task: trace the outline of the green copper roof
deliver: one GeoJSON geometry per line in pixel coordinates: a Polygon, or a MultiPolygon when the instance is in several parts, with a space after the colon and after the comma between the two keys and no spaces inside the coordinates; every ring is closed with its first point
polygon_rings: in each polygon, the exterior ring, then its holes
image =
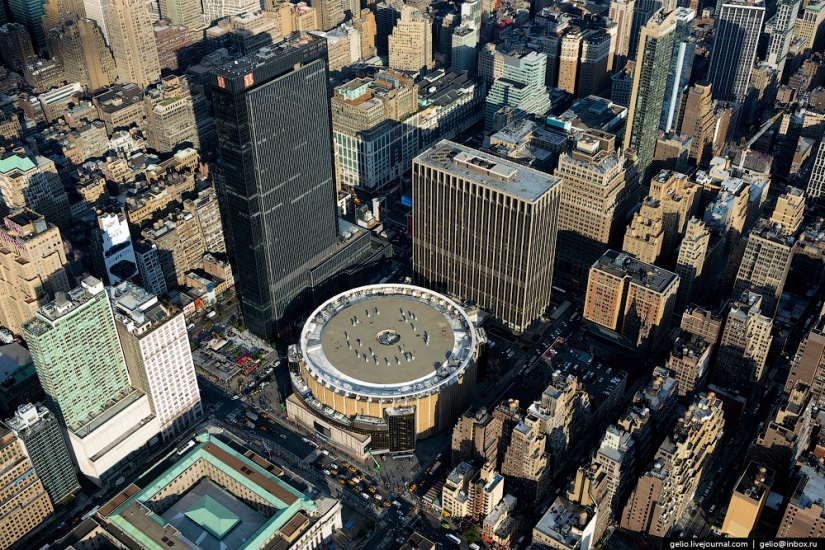
{"type": "Polygon", "coordinates": [[[4,159],[0,160],[0,172],[4,173],[8,173],[16,169],[23,171],[27,171],[35,168],[35,164],[27,157],[15,155],[11,155],[4,159]]]}
{"type": "Polygon", "coordinates": [[[194,504],[184,515],[217,538],[222,539],[227,534],[240,522],[240,518],[235,514],[208,495],[205,495],[194,504]]]}

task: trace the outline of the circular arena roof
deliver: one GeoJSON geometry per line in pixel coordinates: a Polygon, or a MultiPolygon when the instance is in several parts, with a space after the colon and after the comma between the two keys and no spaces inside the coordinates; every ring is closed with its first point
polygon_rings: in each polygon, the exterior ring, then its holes
{"type": "Polygon", "coordinates": [[[308,371],[327,385],[343,392],[362,395],[396,397],[431,390],[455,380],[472,360],[476,344],[475,330],[467,315],[456,303],[442,295],[416,286],[395,284],[385,284],[360,287],[334,297],[315,310],[305,325],[301,335],[301,347],[308,371]]]}

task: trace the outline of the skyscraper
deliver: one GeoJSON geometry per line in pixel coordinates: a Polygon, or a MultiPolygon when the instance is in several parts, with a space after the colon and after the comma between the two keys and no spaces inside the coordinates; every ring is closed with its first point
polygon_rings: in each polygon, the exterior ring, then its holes
{"type": "Polygon", "coordinates": [[[681,134],[692,137],[690,157],[697,165],[704,166],[710,161],[713,151],[713,141],[715,126],[715,122],[713,100],[711,92],[711,83],[706,81],[700,81],[687,90],[685,103],[680,130],[681,134]]]}
{"type": "Polygon", "coordinates": [[[625,145],[635,151],[638,161],[639,183],[645,189],[652,176],[652,167],[660,121],[665,103],[669,72],[671,68],[677,28],[677,11],[666,14],[660,11],[655,14],[641,30],[627,122],[625,145]]]}
{"type": "Polygon", "coordinates": [[[28,208],[44,216],[47,221],[65,229],[71,224],[71,213],[68,202],[68,197],[63,187],[54,162],[43,156],[31,156],[21,151],[7,156],[0,161],[0,211],[4,214],[16,209],[28,208]]]}
{"type": "Polygon", "coordinates": [[[322,295],[322,285],[369,254],[369,234],[342,221],[340,230],[336,210],[331,114],[327,86],[326,41],[312,36],[291,36],[277,46],[263,49],[217,70],[212,76],[212,96],[223,164],[224,184],[235,256],[241,274],[239,285],[247,326],[256,334],[271,338],[279,322],[291,311],[296,311],[321,298],[313,295],[311,289],[322,295]]]}
{"type": "Polygon", "coordinates": [[[134,82],[142,89],[160,77],[160,65],[151,20],[144,0],[109,0],[106,10],[108,41],[111,46],[119,80],[124,83],[134,82]]]}
{"type": "Polygon", "coordinates": [[[777,0],[776,5],[776,13],[766,24],[766,29],[770,24],[770,30],[765,60],[771,68],[777,69],[779,80],[782,74],[789,48],[794,36],[794,29],[801,2],[801,0],[777,0]]]}
{"type": "Polygon", "coordinates": [[[716,27],[713,47],[710,56],[707,78],[713,85],[713,95],[715,100],[742,102],[747,94],[751,68],[754,61],[765,12],[764,0],[732,0],[722,4],[716,27]]]}
{"type": "Polygon", "coordinates": [[[98,90],[109,85],[116,80],[118,74],[111,51],[106,44],[104,36],[96,21],[87,18],[79,19],[71,14],[65,14],[60,24],[48,29],[49,49],[52,54],[60,57],[63,61],[66,80],[70,82],[79,82],[92,91],[98,90]]]}
{"type": "Polygon", "coordinates": [[[429,17],[413,6],[405,5],[400,10],[400,18],[396,23],[388,39],[389,67],[396,69],[415,72],[425,72],[434,67],[432,40],[432,23],[429,17]]]}
{"type": "Polygon", "coordinates": [[[7,548],[38,525],[55,510],[31,461],[23,451],[19,441],[12,430],[0,426],[0,492],[3,496],[3,515],[0,519],[0,547],[7,548]]]}
{"type": "Polygon", "coordinates": [[[619,71],[623,69],[629,58],[629,52],[631,35],[631,31],[635,0],[616,0],[610,3],[610,9],[609,14],[610,20],[616,23],[617,28],[613,67],[614,71],[619,71]]]}
{"type": "Polygon", "coordinates": [[[669,15],[675,19],[674,41],[672,55],[669,66],[663,107],[660,122],[660,128],[665,132],[670,132],[675,130],[684,92],[689,83],[695,54],[695,44],[691,38],[694,16],[693,10],[684,7],[677,8],[669,15]]]}
{"type": "Polygon", "coordinates": [[[14,22],[24,25],[28,30],[35,48],[39,52],[45,52],[47,44],[43,24],[42,18],[44,14],[43,0],[8,0],[8,4],[11,15],[14,22]]]}
{"type": "Polygon", "coordinates": [[[52,502],[59,503],[80,489],[73,465],[57,419],[50,410],[39,404],[22,404],[17,410],[15,415],[4,423],[14,432],[30,460],[52,502]]]}
{"type": "Polygon", "coordinates": [[[25,64],[26,60],[34,56],[34,52],[29,32],[24,25],[17,23],[7,23],[0,26],[0,56],[7,67],[15,69],[21,67],[25,64]]]}
{"type": "Polygon", "coordinates": [[[101,282],[88,276],[79,287],[67,293],[59,292],[55,301],[39,309],[35,317],[24,325],[23,334],[29,346],[37,373],[47,397],[47,404],[67,429],[74,459],[81,471],[96,483],[102,483],[139,456],[141,450],[156,443],[160,426],[145,394],[131,385],[108,297],[101,282]]]}
{"type": "Polygon", "coordinates": [[[542,115],[550,109],[550,99],[545,83],[547,57],[545,53],[532,51],[528,52],[513,50],[507,54],[499,56],[493,53],[494,60],[501,56],[502,76],[494,81],[486,98],[485,113],[485,128],[498,130],[514,120],[522,118],[529,114],[542,115]]]}
{"type": "Polygon", "coordinates": [[[110,288],[115,316],[115,323],[131,378],[136,386],[147,394],[154,413],[160,422],[161,432],[166,441],[172,439],[194,423],[203,413],[183,311],[161,303],[156,296],[129,281],[110,288]]]}
{"type": "Polygon", "coordinates": [[[578,142],[574,150],[560,156],[554,175],[562,180],[558,222],[558,237],[556,249],[556,263],[562,270],[582,279],[587,276],[588,270],[610,244],[618,241],[630,206],[630,195],[626,189],[624,164],[615,149],[615,136],[598,131],[587,132],[578,142]]]}
{"type": "Polygon", "coordinates": [[[456,143],[443,141],[414,159],[412,180],[413,218],[413,271],[422,285],[473,301],[514,330],[524,330],[538,317],[549,302],[551,292],[560,190],[558,178],[456,143]]]}

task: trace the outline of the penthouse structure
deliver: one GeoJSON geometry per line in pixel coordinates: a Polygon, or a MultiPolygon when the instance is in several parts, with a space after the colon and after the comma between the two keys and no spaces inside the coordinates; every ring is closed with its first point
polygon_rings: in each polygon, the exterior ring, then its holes
{"type": "Polygon", "coordinates": [[[676,274],[638,260],[625,253],[609,250],[594,263],[590,270],[584,310],[584,318],[630,338],[639,349],[654,350],[662,346],[668,331],[680,280],[676,274]]]}
{"type": "Polygon", "coordinates": [[[413,267],[417,280],[422,284],[464,299],[472,300],[514,330],[524,330],[539,316],[549,300],[552,286],[552,261],[555,251],[560,189],[559,179],[456,143],[443,141],[415,158],[413,165],[413,202],[419,206],[414,210],[413,267]],[[460,232],[444,232],[443,227],[463,227],[460,232]]]}

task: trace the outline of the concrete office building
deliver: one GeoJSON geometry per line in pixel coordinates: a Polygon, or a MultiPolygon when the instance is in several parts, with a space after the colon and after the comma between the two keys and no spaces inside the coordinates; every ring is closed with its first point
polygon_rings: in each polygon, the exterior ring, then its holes
{"type": "Polygon", "coordinates": [[[44,53],[47,48],[47,43],[42,20],[44,13],[43,0],[8,0],[7,4],[13,21],[24,26],[27,29],[33,44],[38,53],[44,53]]]}
{"type": "Polygon", "coordinates": [[[29,403],[19,406],[14,416],[5,421],[5,426],[13,431],[24,451],[31,461],[36,473],[53,503],[61,503],[70,499],[80,488],[74,469],[58,420],[50,410],[42,405],[29,403]]]}
{"type": "Polygon", "coordinates": [[[66,193],[62,185],[54,162],[42,156],[32,156],[24,152],[16,152],[0,160],[0,211],[4,216],[14,209],[28,208],[45,217],[46,221],[55,224],[61,229],[68,228],[71,223],[71,214],[66,193]]]}
{"type": "Polygon", "coordinates": [[[640,350],[655,350],[663,344],[666,338],[680,281],[676,274],[635,259],[625,253],[609,250],[590,268],[583,318],[629,337],[640,350]]]}
{"type": "Polygon", "coordinates": [[[16,23],[7,23],[0,26],[0,57],[9,68],[16,69],[21,67],[31,58],[35,56],[29,33],[23,25],[16,23]]]}
{"type": "Polygon", "coordinates": [[[501,470],[509,486],[519,494],[523,501],[529,505],[536,505],[544,494],[551,475],[551,469],[549,463],[550,457],[545,450],[548,436],[542,429],[542,421],[538,416],[528,413],[513,427],[502,460],[501,470]]]}
{"type": "Polygon", "coordinates": [[[193,270],[202,268],[202,259],[206,251],[205,242],[198,219],[193,213],[185,211],[174,213],[156,222],[150,227],[143,230],[141,234],[145,242],[156,247],[162,271],[166,281],[167,288],[174,288],[178,286],[185,286],[187,274],[193,270]]]}
{"type": "Polygon", "coordinates": [[[138,274],[138,270],[127,219],[123,212],[100,212],[97,217],[98,227],[93,230],[92,237],[92,257],[96,272],[106,285],[113,285],[125,280],[129,280],[138,274]]]}
{"type": "Polygon", "coordinates": [[[821,1],[810,1],[803,7],[801,16],[797,18],[795,29],[795,34],[803,40],[802,49],[805,50],[818,51],[825,43],[825,6],[825,2],[821,1]]]}
{"type": "Polygon", "coordinates": [[[660,537],[666,536],[685,511],[710,461],[723,434],[724,423],[721,401],[711,392],[697,397],[659,448],[652,464],[640,478],[622,514],[621,527],[633,531],[660,537]]]}
{"type": "Polygon", "coordinates": [[[388,38],[389,67],[400,70],[422,73],[434,68],[432,38],[432,23],[429,17],[416,8],[410,5],[404,5],[400,11],[400,17],[388,38]]]}
{"type": "Polygon", "coordinates": [[[635,0],[618,0],[610,3],[609,19],[616,24],[616,43],[614,49],[614,57],[613,66],[614,70],[619,71],[623,70],[629,58],[629,51],[631,36],[631,31],[635,0]]]}
{"type": "Polygon", "coordinates": [[[746,538],[751,536],[757,525],[775,478],[775,472],[756,462],[751,461],[737,482],[729,502],[721,531],[726,536],[736,538],[746,538]]]}
{"type": "Polygon", "coordinates": [[[664,214],[660,202],[652,197],[648,196],[643,201],[639,210],[634,213],[632,220],[626,231],[622,247],[622,251],[645,263],[651,264],[662,263],[665,238],[664,221],[664,214]]]}
{"type": "Polygon", "coordinates": [[[663,111],[667,101],[668,76],[674,57],[674,46],[677,42],[677,32],[681,27],[677,22],[678,10],[669,13],[657,12],[644,26],[641,30],[637,55],[626,128],[625,147],[633,150],[638,163],[639,183],[645,188],[652,176],[652,166],[659,127],[663,111]]]}
{"type": "Polygon", "coordinates": [[[500,437],[502,429],[500,419],[496,418],[484,408],[478,410],[470,409],[461,416],[453,430],[451,447],[452,451],[452,463],[469,462],[479,467],[491,462],[496,463],[500,437]]]}
{"type": "Polygon", "coordinates": [[[825,318],[821,316],[814,323],[807,335],[803,338],[791,363],[791,369],[785,384],[784,392],[789,394],[797,383],[801,383],[810,388],[814,403],[817,407],[824,408],[825,400],[825,318]]]}
{"type": "Polygon", "coordinates": [[[442,295],[411,285],[370,285],[342,293],[323,304],[310,315],[301,335],[300,351],[294,350],[296,369],[291,375],[294,392],[286,401],[288,416],[306,428],[320,433],[333,445],[360,460],[366,460],[368,452],[410,453],[414,450],[417,439],[431,436],[451,426],[470,405],[476,380],[476,365],[479,341],[484,339],[483,331],[477,330],[457,304],[442,295]]]}
{"type": "Polygon", "coordinates": [[[755,59],[757,47],[765,14],[765,3],[761,0],[732,0],[728,2],[723,2],[714,34],[714,43],[711,51],[707,76],[713,87],[713,96],[715,100],[743,102],[747,93],[751,69],[755,59]]]}
{"type": "Polygon", "coordinates": [[[560,179],[455,143],[443,141],[415,158],[413,165],[413,224],[412,263],[416,278],[421,284],[463,299],[472,300],[510,328],[523,331],[538,317],[549,302],[551,292],[560,192],[560,179]],[[444,232],[443,227],[462,227],[460,232],[444,232]]]}
{"type": "Polygon", "coordinates": [[[778,71],[777,80],[781,79],[786,60],[794,34],[795,25],[802,0],[778,0],[775,6],[776,11],[772,18],[766,22],[766,32],[769,27],[767,51],[764,61],[771,67],[778,71]]]}
{"type": "Polygon", "coordinates": [[[114,312],[115,322],[130,377],[136,387],[148,395],[152,410],[159,421],[163,440],[172,440],[196,422],[203,415],[203,411],[183,312],[167,305],[161,304],[156,296],[129,281],[109,288],[114,312]]]}
{"type": "Polygon", "coordinates": [[[712,378],[714,384],[724,389],[737,390],[747,397],[762,377],[772,339],[771,332],[774,320],[763,314],[761,307],[763,298],[755,293],[743,292],[732,306],[728,314],[724,330],[721,336],[719,350],[712,378]]]}
{"type": "Polygon", "coordinates": [[[47,29],[50,53],[63,59],[64,76],[67,82],[79,82],[92,92],[108,86],[116,80],[118,75],[113,56],[106,43],[102,30],[93,19],[79,18],[73,14],[63,14],[59,25],[47,29]]]}
{"type": "Polygon", "coordinates": [[[204,28],[203,14],[200,0],[162,0],[161,10],[164,18],[174,25],[179,25],[187,27],[193,30],[204,28]]]}
{"type": "Polygon", "coordinates": [[[545,85],[547,58],[545,53],[532,51],[528,52],[514,50],[493,59],[501,58],[502,75],[494,80],[486,99],[485,114],[485,130],[498,130],[510,123],[531,114],[542,116],[550,109],[550,98],[545,85]]]}
{"type": "Polygon", "coordinates": [[[47,518],[54,510],[52,503],[31,461],[26,455],[18,439],[12,430],[0,425],[0,492],[3,496],[3,515],[0,519],[0,546],[8,548],[47,518]]]}
{"type": "Polygon", "coordinates": [[[418,152],[419,135],[414,121],[409,119],[418,111],[417,87],[412,79],[394,71],[381,71],[373,78],[356,78],[335,88],[331,103],[333,130],[339,175],[339,185],[345,189],[354,188],[369,192],[375,192],[398,180],[409,168],[413,158],[418,152]]]}
{"type": "Polygon", "coordinates": [[[719,239],[714,239],[714,248],[711,248],[711,233],[703,222],[696,218],[691,218],[687,224],[687,229],[679,247],[674,271],[680,278],[680,284],[675,306],[675,312],[680,313],[705,289],[704,283],[710,282],[709,275],[706,271],[706,267],[711,268],[708,261],[720,243],[719,239]]]}
{"type": "Polygon", "coordinates": [[[631,194],[626,187],[624,164],[615,147],[615,137],[604,132],[591,130],[578,140],[574,149],[560,156],[554,175],[561,179],[561,195],[558,219],[558,237],[556,249],[556,264],[561,270],[583,279],[593,264],[610,244],[617,242],[631,204],[631,194]]]}
{"type": "Polygon", "coordinates": [[[821,496],[825,493],[825,477],[820,466],[813,461],[802,465],[793,482],[789,492],[791,498],[785,510],[776,536],[781,538],[790,537],[821,539],[825,534],[825,507],[821,496]]]}
{"type": "Polygon", "coordinates": [[[198,192],[194,198],[186,199],[183,203],[183,210],[194,215],[198,223],[204,243],[205,252],[215,254],[226,254],[226,246],[220,208],[214,187],[209,187],[198,192]]]}
{"type": "Polygon", "coordinates": [[[20,334],[24,323],[33,317],[38,308],[54,298],[54,292],[71,290],[66,266],[67,262],[60,232],[54,225],[50,224],[41,216],[29,210],[18,210],[3,219],[4,227],[0,228],[0,324],[16,334],[20,334]]]}
{"type": "Polygon", "coordinates": [[[825,196],[825,142],[822,142],[818,147],[811,170],[805,193],[808,199],[814,202],[814,205],[821,207],[822,197],[825,196]]]}
{"type": "Polygon", "coordinates": [[[159,252],[156,244],[144,241],[139,241],[134,244],[135,257],[142,283],[145,289],[156,295],[160,295],[167,292],[167,287],[159,252]]]}
{"type": "Polygon", "coordinates": [[[767,424],[758,434],[754,443],[750,445],[749,454],[772,469],[784,472],[790,471],[797,463],[802,453],[806,451],[810,443],[810,436],[816,424],[816,408],[809,387],[798,381],[792,387],[790,391],[783,395],[779,403],[774,408],[767,424]]]}
{"type": "Polygon", "coordinates": [[[316,37],[292,35],[283,42],[235,61],[215,71],[212,77],[212,97],[223,164],[223,184],[234,242],[233,249],[241,276],[239,284],[247,326],[256,334],[270,338],[293,321],[293,316],[345,286],[353,284],[352,278],[358,276],[357,266],[372,258],[368,233],[337,218],[332,136],[325,40],[316,37]],[[286,97],[303,109],[282,109],[286,97]],[[264,126],[253,122],[264,119],[272,121],[264,126]],[[242,129],[233,130],[238,120],[243,120],[242,129]]]}
{"type": "Polygon", "coordinates": [[[185,144],[196,149],[209,146],[209,143],[201,143],[201,134],[209,112],[206,98],[201,94],[195,93],[191,88],[189,79],[185,77],[170,76],[162,79],[161,84],[148,90],[144,98],[146,112],[147,146],[161,153],[171,153],[185,144]]]}
{"type": "Polygon", "coordinates": [[[144,0],[108,0],[106,7],[106,27],[108,43],[111,47],[117,71],[118,79],[121,83],[135,83],[141,88],[145,88],[151,83],[160,78],[160,67],[157,47],[154,37],[152,22],[144,0]]]}
{"type": "Polygon", "coordinates": [[[47,404],[55,413],[68,432],[72,452],[81,472],[98,484],[110,478],[139,456],[144,449],[155,444],[160,427],[145,393],[131,386],[109,301],[101,281],[89,276],[79,287],[67,293],[58,293],[55,301],[39,309],[35,317],[24,325],[23,334],[28,343],[37,372],[47,398],[47,404]]]}

